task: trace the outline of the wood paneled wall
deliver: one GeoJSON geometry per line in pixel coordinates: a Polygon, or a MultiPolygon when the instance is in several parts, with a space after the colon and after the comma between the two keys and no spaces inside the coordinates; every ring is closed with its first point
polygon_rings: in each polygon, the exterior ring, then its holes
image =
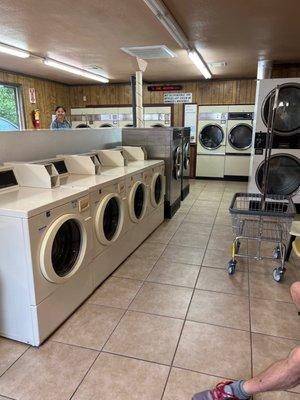
{"type": "MultiPolygon", "coordinates": [[[[182,92],[191,92],[193,95],[193,101],[200,105],[221,104],[254,104],[255,99],[256,79],[246,79],[244,80],[224,80],[185,82],[180,84],[183,86],[182,92]]],[[[82,107],[90,105],[131,105],[131,89],[129,84],[107,85],[77,86],[70,87],[70,107],[82,107]]],[[[144,91],[143,98],[144,104],[163,104],[163,92],[148,92],[147,85],[144,85],[144,91]]],[[[174,124],[178,126],[182,124],[183,112],[183,104],[174,104],[174,124]]]]}
{"type": "Polygon", "coordinates": [[[291,78],[300,77],[300,64],[294,64],[290,65],[286,64],[281,65],[283,64],[278,65],[274,65],[272,71],[272,78],[291,78]]]}
{"type": "Polygon", "coordinates": [[[23,103],[25,124],[27,129],[32,129],[33,127],[31,117],[31,112],[37,107],[40,111],[41,128],[49,128],[51,121],[51,116],[54,112],[55,107],[58,105],[62,105],[67,109],[67,113],[70,114],[70,107],[69,86],[55,82],[26,76],[19,75],[3,71],[0,71],[0,83],[11,83],[20,85],[23,103]],[[29,101],[29,88],[35,88],[37,104],[31,104],[29,101]]]}

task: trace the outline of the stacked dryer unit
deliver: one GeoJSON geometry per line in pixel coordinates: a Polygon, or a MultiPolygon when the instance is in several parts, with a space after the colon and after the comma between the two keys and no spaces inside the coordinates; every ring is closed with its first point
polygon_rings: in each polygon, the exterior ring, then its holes
{"type": "Polygon", "coordinates": [[[37,346],[51,334],[91,293],[93,289],[91,271],[91,247],[92,239],[89,197],[86,190],[76,188],[62,189],[58,187],[51,189],[27,187],[19,187],[17,177],[11,165],[0,168],[0,234],[1,256],[0,272],[1,280],[1,303],[0,334],[5,337],[37,346]]]}
{"type": "Polygon", "coordinates": [[[148,157],[153,160],[156,159],[165,161],[166,188],[165,201],[165,218],[171,218],[180,207],[181,195],[182,160],[182,129],[178,128],[125,128],[122,132],[122,141],[124,146],[143,146],[146,150],[148,157]]]}
{"type": "Polygon", "coordinates": [[[154,128],[169,127],[171,126],[171,113],[172,109],[171,106],[146,106],[148,107],[144,107],[144,127],[146,128],[150,128],[150,127],[154,128]]]}
{"type": "Polygon", "coordinates": [[[280,195],[287,195],[292,196],[295,204],[300,208],[300,195],[299,191],[300,179],[300,78],[290,78],[288,79],[268,79],[259,81],[257,87],[257,97],[255,113],[254,133],[255,131],[254,146],[251,162],[251,179],[249,184],[248,191],[253,193],[262,191],[264,164],[264,158],[266,145],[267,125],[270,102],[272,107],[274,100],[276,86],[280,84],[280,89],[278,103],[278,109],[274,123],[274,137],[272,149],[272,155],[269,168],[269,183],[268,192],[280,195]]]}
{"type": "Polygon", "coordinates": [[[225,178],[243,178],[248,179],[251,153],[253,130],[253,125],[254,105],[233,105],[228,107],[227,139],[226,142],[225,169],[225,178]]]}
{"type": "Polygon", "coordinates": [[[226,145],[227,123],[228,106],[199,106],[198,136],[197,149],[196,177],[219,178],[224,178],[225,153],[226,145]]]}

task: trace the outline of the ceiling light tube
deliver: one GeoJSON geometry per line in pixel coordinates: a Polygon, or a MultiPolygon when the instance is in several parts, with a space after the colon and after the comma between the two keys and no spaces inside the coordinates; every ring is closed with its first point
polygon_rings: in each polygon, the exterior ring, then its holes
{"type": "Polygon", "coordinates": [[[181,28],[165,6],[160,0],[143,0],[155,15],[156,17],[164,26],[179,45],[187,50],[189,49],[189,45],[188,40],[183,32],[181,28]]]}
{"type": "Polygon", "coordinates": [[[194,49],[193,51],[189,51],[188,54],[190,58],[200,71],[205,78],[207,79],[211,79],[212,77],[212,76],[208,68],[205,63],[200,56],[194,49]]]}
{"type": "Polygon", "coordinates": [[[0,43],[0,52],[22,58],[28,58],[30,57],[30,53],[27,51],[10,46],[2,43],[0,43]]]}
{"type": "Polygon", "coordinates": [[[45,59],[44,62],[45,65],[53,67],[73,74],[98,81],[104,83],[108,83],[109,81],[108,79],[97,74],[93,74],[82,69],[63,63],[50,59],[45,59]]]}

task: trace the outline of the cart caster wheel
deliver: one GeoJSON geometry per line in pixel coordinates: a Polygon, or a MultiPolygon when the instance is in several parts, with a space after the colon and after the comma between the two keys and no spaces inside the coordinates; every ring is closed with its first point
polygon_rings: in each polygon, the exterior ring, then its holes
{"type": "Polygon", "coordinates": [[[274,250],[273,255],[273,259],[281,259],[281,251],[279,247],[276,247],[274,250]]]}
{"type": "Polygon", "coordinates": [[[284,269],[280,268],[275,268],[273,271],[273,279],[277,282],[281,282],[284,276],[285,271],[285,267],[284,269]]]}
{"type": "Polygon", "coordinates": [[[236,267],[236,261],[231,261],[233,260],[229,261],[227,269],[229,275],[233,275],[235,273],[236,267]]]}

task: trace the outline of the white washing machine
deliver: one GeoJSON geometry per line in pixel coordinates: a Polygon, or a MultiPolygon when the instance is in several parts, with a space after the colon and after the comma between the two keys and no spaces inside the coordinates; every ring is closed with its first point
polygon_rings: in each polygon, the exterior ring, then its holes
{"type": "Polygon", "coordinates": [[[156,164],[146,169],[144,176],[146,184],[148,188],[148,203],[147,214],[150,214],[160,207],[164,203],[165,187],[165,167],[163,161],[159,162],[159,160],[156,164]]]}
{"type": "Polygon", "coordinates": [[[226,150],[225,161],[225,177],[248,177],[249,173],[253,131],[253,127],[254,105],[233,105],[228,107],[227,138],[225,152],[226,150]]]}
{"type": "Polygon", "coordinates": [[[1,259],[0,269],[1,289],[1,303],[0,334],[5,337],[38,346],[89,296],[93,289],[91,269],[91,248],[92,240],[90,207],[88,193],[81,189],[46,189],[23,187],[19,187],[13,168],[8,166],[0,168],[0,237],[1,259]]]}
{"type": "Polygon", "coordinates": [[[196,177],[224,178],[225,155],[227,127],[228,106],[199,106],[198,123],[197,159],[196,170],[196,177]]]}
{"type": "Polygon", "coordinates": [[[118,120],[119,118],[118,112],[118,107],[104,107],[94,109],[94,122],[93,126],[96,128],[118,128],[119,126],[118,120]]]}
{"type": "Polygon", "coordinates": [[[170,106],[162,106],[158,107],[154,106],[146,106],[148,107],[144,107],[144,127],[147,128],[154,127],[152,128],[170,127],[171,125],[171,110],[172,110],[170,106]]]}
{"type": "Polygon", "coordinates": [[[267,132],[267,123],[269,112],[270,100],[273,106],[275,90],[277,85],[282,85],[279,96],[277,117],[274,123],[274,133],[291,135],[300,132],[300,115],[299,111],[300,95],[300,78],[287,78],[283,79],[266,79],[258,81],[257,85],[257,89],[255,115],[255,119],[254,124],[255,128],[255,132],[267,132]]]}
{"type": "Polygon", "coordinates": [[[118,110],[118,122],[119,120],[118,127],[120,128],[129,127],[133,127],[133,116],[132,107],[119,107],[118,110]]]}
{"type": "Polygon", "coordinates": [[[90,108],[72,108],[71,111],[71,122],[72,128],[92,128],[94,127],[94,123],[93,119],[94,109],[90,108]]]}

